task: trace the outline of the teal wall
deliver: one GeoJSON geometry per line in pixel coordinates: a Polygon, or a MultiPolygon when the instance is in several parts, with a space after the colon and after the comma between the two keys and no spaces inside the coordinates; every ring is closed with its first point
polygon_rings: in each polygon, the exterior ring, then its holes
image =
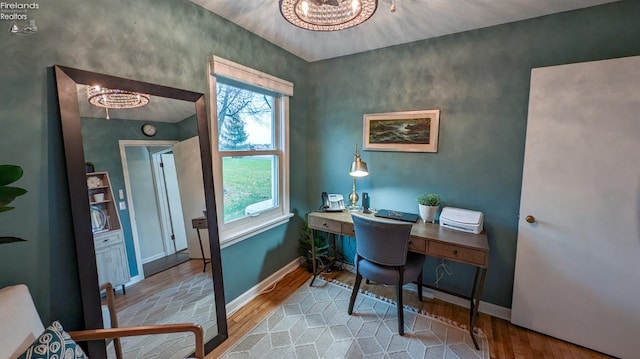
{"type": "MultiPolygon", "coordinates": [[[[535,67],[640,54],[639,2],[629,0],[608,5],[433,39],[310,64],[187,1],[158,0],[83,2],[60,0],[40,4],[40,9],[30,13],[37,21],[38,33],[23,37],[0,31],[0,45],[3,50],[0,65],[0,162],[21,165],[26,175],[15,184],[30,191],[15,201],[16,210],[0,214],[0,234],[26,238],[28,242],[0,246],[0,287],[16,283],[28,284],[45,323],[58,317],[71,328],[80,325],[80,303],[66,175],[52,65],[57,64],[207,93],[206,58],[214,54],[294,82],[295,94],[291,101],[291,178],[292,210],[297,214],[287,226],[281,226],[222,250],[226,299],[230,301],[295,258],[301,216],[320,202],[320,191],[348,194],[352,180],[347,173],[354,143],[362,143],[362,114],[367,113],[438,108],[442,110],[439,153],[407,153],[363,152],[363,159],[369,163],[371,175],[358,181],[358,189],[370,192],[373,206],[416,212],[415,197],[422,192],[438,192],[445,204],[484,211],[492,253],[484,300],[510,307],[530,72],[535,67]]],[[[454,265],[454,275],[443,282],[443,287],[460,291],[469,288],[470,269],[454,265]]],[[[425,266],[427,280],[433,280],[433,260],[425,266]]]]}
{"type": "MultiPolygon", "coordinates": [[[[10,23],[0,21],[0,45],[3,49],[0,64],[0,163],[21,165],[26,175],[15,184],[30,191],[15,201],[16,210],[0,214],[0,230],[3,236],[16,236],[29,240],[23,243],[9,244],[0,246],[0,286],[25,282],[29,287],[44,321],[61,318],[64,325],[72,328],[80,325],[81,315],[74,242],[54,76],[51,66],[57,64],[189,90],[207,93],[206,63],[208,56],[214,54],[287,80],[296,84],[290,107],[291,119],[292,173],[292,207],[296,212],[306,213],[306,148],[308,93],[305,83],[308,78],[308,63],[264,40],[186,0],[88,1],[59,0],[54,2],[40,2],[40,9],[29,13],[38,25],[38,33],[29,36],[11,35],[6,30],[10,23]]],[[[290,223],[243,242],[244,253],[232,248],[223,250],[223,267],[226,298],[230,301],[296,257],[297,229],[303,220],[295,217],[290,223]],[[247,260],[247,253],[262,257],[259,261],[247,260]],[[233,270],[242,262],[242,271],[233,270]]]]}
{"type": "MultiPolygon", "coordinates": [[[[531,68],[635,55],[640,55],[640,1],[626,1],[618,3],[446,36],[310,64],[313,79],[310,133],[323,135],[310,137],[309,153],[315,164],[309,168],[309,202],[318,204],[321,191],[348,194],[352,188],[348,170],[353,157],[353,145],[362,143],[362,114],[427,109],[441,109],[438,153],[362,152],[362,159],[368,163],[370,176],[358,180],[358,190],[370,192],[372,207],[417,212],[416,196],[425,192],[440,193],[444,206],[462,207],[484,212],[491,253],[483,300],[510,308],[513,280],[530,77],[531,68]]],[[[441,288],[469,293],[473,274],[471,268],[449,262],[454,274],[441,282],[441,288]]],[[[430,258],[425,266],[425,282],[434,283],[437,261],[430,258]]],[[[347,250],[353,246],[350,239],[344,239],[343,246],[347,250]]]]}

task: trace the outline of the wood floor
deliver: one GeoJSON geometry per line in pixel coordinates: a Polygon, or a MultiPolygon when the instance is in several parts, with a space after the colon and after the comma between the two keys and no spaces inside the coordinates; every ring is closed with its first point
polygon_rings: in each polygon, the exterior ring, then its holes
{"type": "MultiPolygon", "coordinates": [[[[576,358],[612,358],[605,355],[535,332],[512,325],[510,322],[480,313],[479,325],[488,338],[490,346],[491,358],[561,358],[565,359],[576,358]]],[[[310,275],[305,269],[298,268],[280,281],[272,291],[262,294],[240,309],[228,318],[229,338],[210,354],[206,358],[213,359],[219,356],[258,323],[309,279],[310,275]]],[[[467,323],[469,314],[468,309],[436,299],[425,299],[422,303],[418,301],[416,292],[405,291],[404,297],[406,304],[439,316],[443,316],[460,323],[467,323]]],[[[395,298],[395,288],[374,284],[366,285],[363,281],[361,289],[389,298],[395,298]]],[[[352,286],[355,276],[350,271],[336,271],[322,276],[335,279],[352,286]]]]}
{"type": "MultiPolygon", "coordinates": [[[[122,295],[120,291],[117,291],[114,302],[116,311],[120,311],[129,306],[144,300],[151,295],[167,289],[180,282],[193,277],[194,275],[202,272],[203,268],[203,264],[201,260],[190,260],[183,263],[144,279],[144,280],[126,288],[126,295],[122,295]]],[[[208,273],[212,273],[209,268],[208,273]]]]}
{"type": "MultiPolygon", "coordinates": [[[[488,338],[492,358],[612,358],[605,355],[548,336],[515,326],[504,320],[480,313],[479,325],[488,338]]],[[[207,359],[217,358],[240,338],[255,326],[310,278],[310,274],[302,268],[298,268],[286,276],[269,291],[258,296],[228,318],[229,338],[207,356],[207,359]]],[[[126,295],[116,294],[116,308],[122,308],[142,300],[150,294],[167,288],[173,282],[186,279],[202,271],[202,261],[191,260],[146,279],[142,282],[128,288],[126,295]]],[[[459,323],[468,323],[468,309],[439,300],[425,298],[423,302],[418,302],[416,292],[405,291],[404,298],[405,304],[436,315],[448,318],[459,323]]],[[[366,285],[363,280],[361,289],[369,291],[377,295],[393,299],[395,298],[395,287],[372,284],[366,285]]],[[[350,271],[335,271],[322,276],[335,279],[352,286],[355,276],[350,271]]]]}

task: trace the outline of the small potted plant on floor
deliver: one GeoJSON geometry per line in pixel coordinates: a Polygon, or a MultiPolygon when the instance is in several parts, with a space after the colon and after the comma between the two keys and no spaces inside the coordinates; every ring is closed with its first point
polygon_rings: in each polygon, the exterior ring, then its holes
{"type": "Polygon", "coordinates": [[[312,229],[308,227],[308,218],[305,216],[305,222],[300,234],[298,241],[299,246],[298,247],[299,254],[304,260],[303,266],[310,272],[313,272],[312,253],[312,240],[314,245],[316,256],[316,264],[319,266],[329,260],[329,248],[330,246],[328,240],[321,234],[313,231],[312,229]]]}
{"type": "Polygon", "coordinates": [[[436,194],[426,193],[417,198],[419,205],[419,209],[420,217],[426,222],[434,222],[440,205],[440,196],[436,194]]]}

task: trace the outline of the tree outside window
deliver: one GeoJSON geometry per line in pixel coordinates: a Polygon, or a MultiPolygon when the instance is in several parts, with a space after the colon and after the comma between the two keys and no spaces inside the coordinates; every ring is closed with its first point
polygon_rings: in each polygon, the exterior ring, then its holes
{"type": "Polygon", "coordinates": [[[277,157],[273,155],[274,143],[273,122],[274,116],[273,109],[274,97],[269,95],[223,83],[217,82],[218,135],[218,147],[223,157],[223,187],[224,219],[225,223],[258,213],[276,206],[274,199],[277,180],[277,157]],[[243,151],[241,156],[232,152],[243,151]]]}

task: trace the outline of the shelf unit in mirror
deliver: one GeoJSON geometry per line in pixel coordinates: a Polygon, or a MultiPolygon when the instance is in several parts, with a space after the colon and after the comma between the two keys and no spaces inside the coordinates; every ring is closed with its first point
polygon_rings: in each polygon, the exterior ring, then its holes
{"type": "Polygon", "coordinates": [[[91,208],[92,228],[94,232],[100,231],[121,229],[119,214],[117,210],[110,181],[108,172],[95,172],[86,174],[87,178],[88,196],[91,208]],[[100,224],[99,222],[103,214],[107,222],[100,224]],[[94,219],[98,222],[94,224],[94,219]]]}
{"type": "Polygon", "coordinates": [[[130,280],[130,275],[125,243],[120,220],[108,172],[93,172],[86,174],[91,216],[91,225],[94,243],[98,276],[99,283],[110,282],[114,288],[121,286],[124,295],[125,291],[124,284],[130,280]]]}

